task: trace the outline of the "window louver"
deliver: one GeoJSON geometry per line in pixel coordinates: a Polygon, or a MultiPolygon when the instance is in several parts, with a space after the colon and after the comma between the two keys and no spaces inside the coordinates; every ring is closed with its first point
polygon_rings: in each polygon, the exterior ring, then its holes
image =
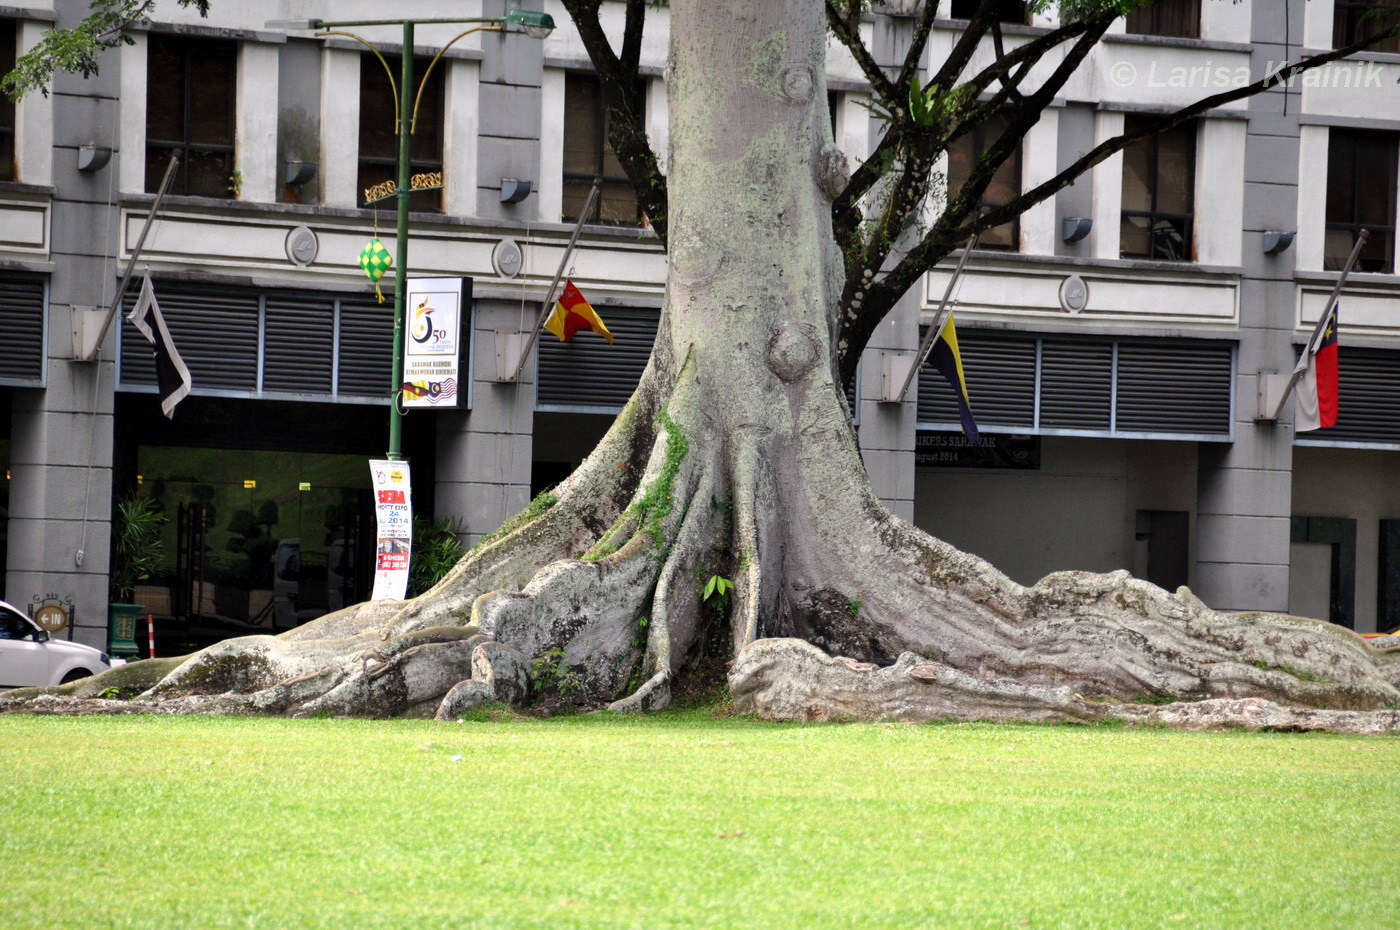
{"type": "Polygon", "coordinates": [[[1339,389],[1338,423],[1320,431],[1301,434],[1299,438],[1326,441],[1368,442],[1391,444],[1400,443],[1400,352],[1352,347],[1341,344],[1338,349],[1339,389]]]}
{"type": "Polygon", "coordinates": [[[340,307],[340,356],[338,394],[388,398],[392,379],[393,314],[392,306],[373,303],[365,304],[342,301],[340,307]]]}
{"type": "MultiPolygon", "coordinates": [[[[959,335],[959,348],[972,410],[978,424],[1030,428],[1034,425],[1035,399],[1036,341],[1029,338],[1006,338],[966,332],[959,335]]],[[[919,371],[918,418],[920,422],[959,423],[959,417],[954,390],[931,363],[926,362],[919,371]]]]}
{"type": "MultiPolygon", "coordinates": [[[[217,291],[181,291],[157,286],[157,297],[167,329],[197,388],[250,391],[257,390],[258,335],[259,331],[258,297],[254,294],[217,291]]],[[[132,293],[126,300],[122,326],[121,382],[128,385],[156,385],[153,348],[125,317],[135,305],[138,296],[132,293]]]]}
{"type": "MultiPolygon", "coordinates": [[[[1147,434],[1229,438],[1234,350],[1229,344],[1201,342],[1079,340],[1063,337],[1014,337],[965,331],[958,338],[973,411],[981,427],[1011,426],[1021,430],[1049,433],[1065,431],[1099,435],[1147,434]]],[[[959,423],[953,390],[933,367],[926,363],[920,370],[919,423],[954,426],[959,423]]]]}
{"type": "Polygon", "coordinates": [[[621,409],[633,393],[648,361],[658,328],[658,311],[635,308],[604,308],[600,313],[614,337],[613,344],[590,332],[581,332],[565,344],[546,332],[540,338],[536,405],[538,409],[564,409],[615,412],[621,409]]]}
{"type": "Polygon", "coordinates": [[[44,342],[45,284],[43,278],[9,275],[0,275],[0,384],[36,386],[43,383],[45,352],[44,342]]]}
{"type": "Polygon", "coordinates": [[[1040,427],[1107,431],[1112,426],[1113,348],[1112,343],[1078,342],[1045,340],[1042,345],[1041,378],[1040,427]]]}
{"type": "MultiPolygon", "coordinates": [[[[156,290],[164,318],[179,351],[191,373],[193,393],[224,392],[326,398],[370,398],[388,404],[392,375],[393,305],[359,300],[339,300],[323,294],[180,286],[173,283],[157,283],[156,290]]],[[[124,388],[156,386],[152,347],[130,323],[122,322],[119,385],[124,388]]],[[[134,295],[126,301],[128,312],[137,299],[134,295]]]]}
{"type": "Polygon", "coordinates": [[[332,378],[334,359],[335,309],[333,301],[269,295],[265,303],[264,332],[263,392],[327,395],[333,392],[332,378]]]}
{"type": "Polygon", "coordinates": [[[1116,429],[1120,432],[1187,433],[1192,434],[1228,434],[1230,430],[1231,353],[1228,346],[1204,345],[1123,343],[1119,347],[1116,429]]]}

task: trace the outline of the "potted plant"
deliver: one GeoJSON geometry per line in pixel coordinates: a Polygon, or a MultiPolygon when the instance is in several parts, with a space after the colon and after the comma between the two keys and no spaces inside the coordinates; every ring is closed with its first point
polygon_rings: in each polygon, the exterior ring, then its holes
{"type": "Polygon", "coordinates": [[[162,531],[165,519],[159,504],[151,498],[134,496],[118,501],[114,509],[112,523],[112,561],[111,584],[114,599],[109,605],[109,652],[114,655],[136,655],[139,651],[135,641],[136,620],[144,605],[131,603],[136,585],[150,578],[159,566],[163,555],[162,531]]]}

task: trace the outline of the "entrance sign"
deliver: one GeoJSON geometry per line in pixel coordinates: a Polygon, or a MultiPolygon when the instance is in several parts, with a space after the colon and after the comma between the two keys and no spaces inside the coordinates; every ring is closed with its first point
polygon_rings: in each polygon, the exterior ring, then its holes
{"type": "Polygon", "coordinates": [[[408,336],[404,361],[402,392],[404,408],[458,407],[460,394],[465,393],[463,356],[471,296],[471,278],[451,277],[447,278],[414,278],[407,281],[404,325],[408,336]]]}
{"type": "Polygon", "coordinates": [[[405,597],[408,581],[412,531],[410,469],[405,461],[371,460],[370,465],[378,528],[376,552],[376,569],[371,600],[395,599],[400,600],[405,597]]]}

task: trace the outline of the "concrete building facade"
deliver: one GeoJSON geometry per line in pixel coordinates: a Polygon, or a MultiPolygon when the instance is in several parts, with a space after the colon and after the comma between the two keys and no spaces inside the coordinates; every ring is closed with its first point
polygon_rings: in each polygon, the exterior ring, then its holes
{"type": "MultiPolygon", "coordinates": [[[[1400,49],[1373,52],[1212,112],[1157,144],[1113,157],[975,252],[953,294],[981,447],[962,441],[948,388],[928,369],[903,401],[886,400],[889,359],[912,354],[947,285],[951,260],[931,270],[882,325],[864,355],[854,394],[856,429],[874,486],[894,511],[1028,583],[1053,569],[1128,570],[1168,587],[1186,583],[1211,606],[1300,611],[1368,631],[1400,626],[1400,275],[1396,275],[1400,49]],[[1336,258],[1362,224],[1377,232],[1342,301],[1342,421],[1332,429],[1296,436],[1289,404],[1279,420],[1260,418],[1260,383],[1291,368],[1337,277],[1336,258]]],[[[279,0],[215,4],[208,19],[164,3],[89,79],[65,75],[0,118],[0,251],[0,396],[6,427],[5,599],[24,610],[59,603],[72,620],[58,635],[106,643],[113,501],[154,497],[166,516],[162,570],[132,595],[170,629],[174,649],[256,629],[280,630],[367,595],[368,459],[385,451],[391,320],[355,261],[375,234],[392,249],[393,211],[360,206],[384,127],[382,68],[355,40],[270,29],[265,23],[295,15],[375,19],[383,8],[358,0],[320,10],[279,0]],[[171,150],[186,161],[142,254],[195,385],[170,422],[158,415],[149,353],[123,322],[94,362],[75,361],[74,320],[111,302],[171,150]]],[[[421,514],[454,521],[468,540],[489,532],[588,454],[642,371],[662,299],[666,258],[611,170],[587,54],[557,2],[420,3],[397,4],[393,16],[496,16],[517,5],[550,11],[560,26],[547,40],[482,31],[452,46],[437,67],[414,163],[443,173],[443,190],[414,201],[409,274],[473,278],[469,369],[457,409],[410,413],[404,432],[421,514]],[[604,196],[566,270],[618,335],[617,344],[541,342],[518,381],[501,377],[537,314],[593,175],[604,177],[604,196]],[[522,200],[502,196],[524,180],[532,192],[522,200]]],[[[1171,0],[1155,18],[1119,21],[1026,138],[1005,184],[1022,191],[1052,176],[1101,139],[1336,42],[1354,5],[1300,0],[1171,0]]],[[[853,160],[877,139],[859,68],[833,45],[827,73],[835,139],[853,160]]],[[[0,43],[20,53],[87,10],[80,0],[15,0],[0,7],[0,43]]],[[[666,157],[665,8],[648,12],[640,93],[653,146],[666,157]]],[[[864,26],[879,62],[902,61],[910,20],[881,12],[864,26]]],[[[944,0],[928,57],[935,68],[957,37],[966,4],[944,0]]],[[[1055,10],[1030,16],[1008,3],[1007,41],[1014,45],[1057,25],[1055,10]]],[[[419,71],[459,30],[435,24],[416,31],[419,71]]],[[[396,27],[357,30],[389,56],[404,54],[396,27]]],[[[603,19],[620,35],[623,5],[607,3],[603,19]]],[[[958,150],[941,169],[955,177],[969,152],[958,150]]]]}

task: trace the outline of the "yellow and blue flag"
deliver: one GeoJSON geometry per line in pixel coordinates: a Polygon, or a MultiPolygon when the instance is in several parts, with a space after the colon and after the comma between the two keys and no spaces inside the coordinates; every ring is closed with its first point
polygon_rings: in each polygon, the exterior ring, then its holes
{"type": "Polygon", "coordinates": [[[953,314],[949,313],[948,318],[941,328],[931,351],[929,360],[948,382],[955,392],[962,429],[969,442],[975,444],[979,443],[979,431],[972,413],[961,360],[953,314]]]}

